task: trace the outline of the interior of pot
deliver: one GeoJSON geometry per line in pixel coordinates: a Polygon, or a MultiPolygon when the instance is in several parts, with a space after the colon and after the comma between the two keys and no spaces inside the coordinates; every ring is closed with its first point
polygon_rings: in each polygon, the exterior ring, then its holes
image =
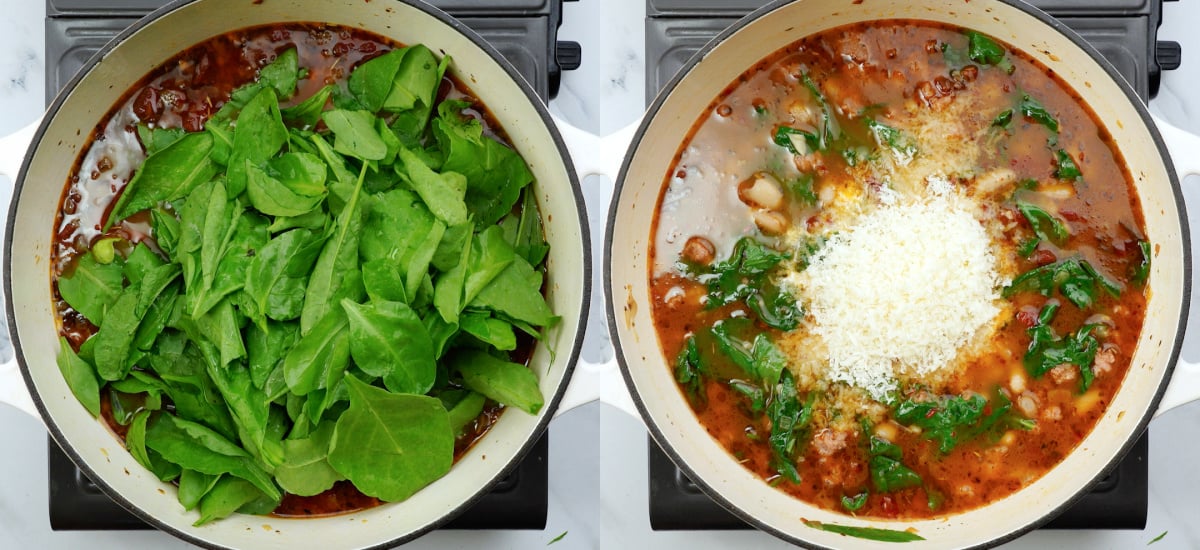
{"type": "Polygon", "coordinates": [[[457,28],[471,32],[427,7],[419,8],[399,2],[273,0],[197,1],[168,6],[157,20],[126,32],[122,43],[89,68],[55,102],[18,187],[9,217],[6,288],[19,360],[52,433],[82,468],[141,516],[204,545],[248,547],[366,547],[413,537],[465,506],[516,463],[548,423],[577,354],[587,295],[588,254],[577,186],[559,138],[548,125],[549,118],[530,89],[457,28]],[[552,310],[563,318],[530,359],[547,404],[536,417],[515,411],[503,414],[492,430],[443,477],[406,501],[346,515],[302,520],[238,515],[201,527],[191,527],[199,514],[182,510],[173,485],[163,484],[133,460],[102,422],[91,417],[71,394],[56,365],[57,327],[52,307],[49,262],[54,218],[70,168],[96,122],[141,75],[183,49],[217,34],[249,26],[286,21],[312,21],[359,27],[408,44],[423,43],[440,55],[453,56],[452,72],[489,107],[535,175],[534,187],[551,247],[548,259],[547,298],[552,310]]]}
{"type": "MultiPolygon", "coordinates": [[[[702,53],[703,61],[689,66],[656,100],[627,157],[610,218],[606,283],[612,326],[626,380],[656,439],[688,474],[727,507],[759,527],[796,542],[833,547],[847,545],[847,538],[804,526],[799,519],[899,529],[915,528],[930,547],[963,547],[1012,538],[1063,508],[1114,464],[1145,425],[1176,357],[1181,337],[1187,254],[1177,183],[1148,118],[1132,91],[1066,36],[1050,29],[1050,19],[1001,2],[972,0],[903,1],[803,0],[771,6],[750,17],[755,20],[724,34],[723,43],[702,53]],[[771,487],[741,466],[696,420],[661,353],[651,318],[648,247],[657,196],[678,148],[702,110],[752,64],[797,39],[828,28],[868,20],[889,18],[932,20],[976,29],[1012,44],[1054,70],[1073,86],[1115,138],[1136,183],[1154,253],[1145,326],[1124,385],[1094,431],[1057,467],[1025,489],[983,508],[954,516],[923,521],[866,521],[816,508],[771,487]]],[[[854,540],[855,545],[888,544],[854,540]]]]}

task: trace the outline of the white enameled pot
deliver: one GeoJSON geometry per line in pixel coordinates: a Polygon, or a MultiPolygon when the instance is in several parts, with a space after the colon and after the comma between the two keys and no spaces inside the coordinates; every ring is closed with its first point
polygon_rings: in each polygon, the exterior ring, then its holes
{"type": "MultiPolygon", "coordinates": [[[[498,53],[465,25],[420,1],[304,0],[180,0],[152,13],[116,37],[76,75],[53,102],[42,121],[0,142],[0,173],[17,177],[4,235],[4,287],[16,359],[0,367],[0,399],[40,417],[73,461],[110,496],[148,523],[198,545],[217,548],[369,548],[395,545],[412,539],[450,520],[511,471],[543,432],[562,400],[581,346],[590,294],[590,242],[578,180],[563,141],[544,105],[531,88],[498,53]],[[245,27],[289,21],[320,22],[361,28],[407,44],[423,43],[438,54],[453,57],[452,73],[486,104],[535,174],[534,188],[551,250],[547,262],[547,300],[562,320],[537,347],[530,362],[548,404],[536,416],[510,411],[442,478],[404,501],[334,518],[284,519],[240,515],[194,528],[197,513],[183,511],[172,485],[162,483],[137,463],[101,421],[91,417],[72,395],[56,365],[57,325],[52,307],[49,264],[53,222],[69,172],[95,124],[145,73],[185,48],[217,35],[245,27]]],[[[569,401],[576,405],[595,398],[595,388],[580,387],[569,401]]]]}
{"type": "Polygon", "coordinates": [[[739,21],[699,52],[659,94],[634,136],[619,176],[609,214],[605,247],[603,291],[606,295],[611,334],[626,383],[651,434],[673,460],[715,500],[756,527],[799,545],[823,547],[891,547],[893,543],[876,543],[809,528],[801,520],[905,530],[911,528],[927,540],[904,547],[949,548],[988,546],[1010,540],[1052,518],[1105,476],[1131,446],[1155,414],[1195,398],[1200,391],[1200,367],[1182,361],[1179,354],[1190,298],[1190,239],[1176,169],[1193,174],[1200,171],[1200,139],[1154,121],[1128,84],[1085,42],[1059,22],[1018,0],[798,0],[774,2],[739,21]],[[815,32],[856,22],[894,18],[937,21],[978,30],[1001,39],[1030,54],[1066,80],[1097,113],[1125,157],[1142,202],[1148,235],[1155,246],[1145,326],[1124,384],[1093,432],[1059,465],[1021,491],[974,511],[923,521],[891,521],[858,519],[817,508],[773,488],[743,467],[697,422],[660,348],[651,315],[649,284],[651,231],[658,194],[677,151],[700,112],[746,69],[784,46],[815,32]]]}

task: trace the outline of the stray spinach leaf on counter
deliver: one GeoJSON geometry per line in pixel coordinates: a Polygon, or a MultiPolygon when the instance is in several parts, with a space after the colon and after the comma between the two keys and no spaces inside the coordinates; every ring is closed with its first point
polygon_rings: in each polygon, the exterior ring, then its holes
{"type": "MultiPolygon", "coordinates": [[[[258,80],[236,90],[200,133],[138,126],[148,157],[115,203],[106,227],[147,209],[156,247],[103,238],[56,282],[65,302],[99,329],[77,353],[63,337],[57,362],[70,388],[91,415],[99,416],[101,391],[107,389],[114,420],[129,427],[125,443],[136,460],[164,480],[179,479],[181,503],[204,523],[236,513],[270,513],[285,493],[313,496],[348,478],[363,493],[389,501],[403,500],[447,472],[453,461],[456,436],[492,401],[536,415],[544,404],[537,374],[508,354],[518,348],[517,329],[538,339],[557,319],[542,294],[543,269],[549,249],[531,188],[532,174],[518,153],[484,134],[481,122],[463,113],[472,104],[454,99],[435,105],[446,64],[421,45],[382,54],[352,71],[347,86],[331,85],[283,110],[278,103],[292,95],[303,72],[292,50],[260,70],[258,80]]],[[[759,273],[776,264],[755,251],[740,263],[759,273]]]]}

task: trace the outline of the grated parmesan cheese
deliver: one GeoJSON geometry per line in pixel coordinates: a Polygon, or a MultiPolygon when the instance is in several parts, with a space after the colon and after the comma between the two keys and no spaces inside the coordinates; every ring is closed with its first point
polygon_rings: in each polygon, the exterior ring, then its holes
{"type": "Polygon", "coordinates": [[[878,400],[897,387],[897,374],[923,376],[952,364],[961,349],[979,330],[1000,312],[998,288],[1002,287],[988,235],[958,195],[934,192],[929,198],[905,204],[884,205],[862,216],[854,226],[833,235],[812,259],[804,272],[784,279],[804,296],[810,312],[811,330],[828,348],[828,380],[845,382],[865,390],[878,400]]]}

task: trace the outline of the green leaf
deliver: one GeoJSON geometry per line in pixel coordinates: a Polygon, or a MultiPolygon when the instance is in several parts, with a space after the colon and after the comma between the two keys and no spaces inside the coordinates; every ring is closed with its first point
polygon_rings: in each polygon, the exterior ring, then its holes
{"type": "Polygon", "coordinates": [[[467,206],[464,200],[467,189],[467,181],[464,175],[446,170],[440,174],[432,170],[413,153],[402,147],[398,152],[401,163],[397,163],[397,171],[403,165],[407,182],[420,197],[433,214],[448,225],[462,224],[467,221],[467,206]]]}
{"type": "Polygon", "coordinates": [[[1140,286],[1144,285],[1148,279],[1150,273],[1151,263],[1151,259],[1153,255],[1151,244],[1148,240],[1138,240],[1138,247],[1140,256],[1132,269],[1131,281],[1140,286]]]}
{"type": "Polygon", "coordinates": [[[386,388],[397,393],[424,394],[432,388],[437,372],[434,356],[433,344],[419,316],[406,304],[398,302],[380,302],[363,305],[344,299],[341,304],[349,321],[350,333],[350,351],[356,365],[368,374],[383,378],[386,388]]]}
{"type": "Polygon", "coordinates": [[[1070,155],[1063,149],[1056,150],[1056,162],[1057,166],[1054,177],[1065,180],[1077,181],[1082,175],[1080,170],[1070,155]]]}
{"type": "Polygon", "coordinates": [[[802,520],[805,525],[817,529],[853,537],[884,542],[909,542],[926,540],[922,537],[912,532],[877,528],[838,525],[808,520],[802,520]]]}
{"type": "Polygon", "coordinates": [[[208,373],[227,404],[238,430],[238,437],[246,451],[259,459],[261,464],[271,468],[279,464],[282,458],[278,450],[267,443],[267,432],[270,410],[270,401],[262,390],[253,384],[248,368],[242,364],[230,364],[222,366],[208,365],[208,373]]]}
{"type": "Polygon", "coordinates": [[[100,417],[100,402],[99,385],[94,368],[76,354],[65,337],[60,337],[60,350],[57,356],[57,364],[72,392],[88,412],[94,417],[100,417]]]}
{"type": "Polygon", "coordinates": [[[381,160],[385,158],[387,151],[387,147],[375,129],[374,123],[375,117],[369,111],[355,110],[334,110],[323,113],[322,118],[326,125],[335,135],[334,151],[363,160],[381,160]]]}
{"type": "Polygon", "coordinates": [[[993,120],[992,125],[993,126],[1007,129],[1011,127],[1013,116],[1013,109],[1006,109],[998,114],[993,120]]]}
{"type": "Polygon", "coordinates": [[[345,383],[349,391],[350,405],[338,420],[328,460],[333,469],[348,479],[363,493],[389,502],[402,501],[449,471],[453,461],[454,435],[450,428],[448,414],[438,399],[424,396],[395,394],[371,386],[352,377],[345,377],[345,383]]]}
{"type": "Polygon", "coordinates": [[[682,387],[686,388],[690,400],[703,402],[706,398],[705,388],[703,379],[704,371],[695,337],[690,335],[676,359],[674,372],[676,380],[682,387]]]}
{"type": "Polygon", "coordinates": [[[306,128],[312,128],[319,122],[322,113],[334,89],[334,85],[330,84],[325,86],[303,101],[289,108],[281,109],[281,115],[284,120],[299,124],[306,128]]]}
{"type": "Polygon", "coordinates": [[[238,197],[246,187],[247,183],[246,166],[251,165],[259,165],[276,154],[288,141],[288,131],[282,120],[276,92],[273,88],[266,88],[257,93],[245,106],[238,117],[236,127],[233,134],[232,150],[229,159],[227,172],[229,197],[238,197]]]}
{"type": "Polygon", "coordinates": [[[354,68],[347,82],[347,88],[367,111],[374,112],[381,110],[391,90],[396,74],[408,48],[400,48],[388,52],[362,63],[354,68]]]}
{"type": "Polygon", "coordinates": [[[252,206],[264,214],[275,216],[299,216],[310,212],[319,207],[325,198],[326,192],[324,183],[327,171],[324,162],[315,156],[305,153],[287,153],[268,162],[267,171],[248,163],[246,168],[247,180],[247,195],[252,206]]]}
{"type": "Polygon", "coordinates": [[[563,531],[563,532],[547,543],[547,546],[558,542],[564,539],[565,537],[568,533],[568,531],[563,531]]]}
{"type": "Polygon", "coordinates": [[[523,258],[515,257],[513,261],[482,290],[469,305],[492,310],[508,318],[523,322],[536,327],[544,327],[554,325],[558,319],[552,312],[541,293],[542,275],[534,270],[523,258]]]}
{"type": "MultiPolygon", "coordinates": [[[[486,397],[476,392],[470,391],[459,392],[465,394],[454,405],[447,407],[451,429],[457,435],[461,434],[463,428],[476,419],[481,414],[486,403],[486,397]]],[[[445,396],[448,392],[444,392],[438,396],[445,403],[445,396]]]]}
{"type": "Polygon", "coordinates": [[[472,350],[463,350],[456,353],[450,357],[451,370],[459,372],[466,387],[507,406],[520,409],[532,415],[536,415],[544,403],[536,375],[527,366],[502,360],[483,352],[472,350]]]}
{"type": "Polygon", "coordinates": [[[186,196],[197,186],[210,180],[218,172],[210,157],[213,146],[212,136],[206,133],[191,133],[158,152],[146,158],[124,189],[114,205],[104,227],[106,231],[109,227],[133,214],[152,207],[161,202],[170,202],[186,196]]]}
{"type": "Polygon", "coordinates": [[[870,436],[870,459],[868,464],[872,482],[876,491],[883,492],[892,492],[911,487],[920,486],[923,482],[919,475],[902,463],[902,451],[900,447],[878,437],[870,436]]]}
{"type": "Polygon", "coordinates": [[[283,369],[285,381],[294,394],[305,395],[315,390],[329,388],[333,382],[340,378],[348,365],[350,354],[349,323],[341,307],[335,310],[331,310],[307,333],[303,333],[300,339],[284,358],[283,369]]]}
{"type": "Polygon", "coordinates": [[[771,430],[768,441],[773,453],[772,466],[780,473],[794,482],[799,482],[799,476],[795,468],[796,445],[801,431],[805,429],[812,418],[812,405],[815,395],[810,395],[807,403],[802,403],[791,370],[783,369],[778,383],[771,388],[772,396],[766,410],[768,418],[771,422],[771,430]]]}
{"type": "Polygon", "coordinates": [[[299,340],[299,325],[295,322],[282,322],[268,321],[265,329],[253,324],[246,328],[245,342],[247,353],[247,365],[250,370],[251,379],[255,386],[263,390],[269,399],[274,400],[287,390],[282,369],[284,357],[299,340]]]}
{"type": "Polygon", "coordinates": [[[467,312],[460,316],[460,325],[463,331],[477,338],[481,341],[501,351],[511,351],[516,349],[516,337],[512,325],[502,320],[491,317],[487,313],[467,312]]]}
{"type": "Polygon", "coordinates": [[[773,141],[775,144],[785,148],[794,155],[800,156],[804,156],[816,151],[824,150],[823,145],[819,137],[814,133],[786,126],[780,126],[775,129],[773,136],[773,141]]]}
{"type": "Polygon", "coordinates": [[[893,416],[896,421],[908,426],[919,426],[923,437],[936,441],[940,452],[945,454],[970,436],[972,428],[980,422],[987,401],[983,396],[976,394],[966,398],[956,395],[935,396],[927,400],[918,401],[910,398],[902,402],[896,407],[893,416]]]}
{"type": "Polygon", "coordinates": [[[295,48],[291,48],[278,55],[273,62],[259,70],[258,82],[273,88],[280,98],[290,98],[294,93],[299,79],[300,71],[298,64],[298,55],[295,48]]]}
{"type": "Polygon", "coordinates": [[[441,150],[445,153],[445,160],[441,168],[442,173],[453,172],[466,176],[467,186],[465,202],[478,227],[490,226],[509,213],[520,197],[521,190],[533,180],[532,173],[519,154],[508,147],[482,134],[482,124],[476,119],[465,119],[458,111],[464,107],[464,103],[447,101],[439,105],[439,117],[432,122],[433,133],[441,150]]]}
{"type": "Polygon", "coordinates": [[[74,309],[98,327],[102,327],[106,310],[113,305],[121,294],[123,289],[122,266],[120,262],[101,264],[90,254],[80,254],[73,271],[58,278],[58,290],[63,299],[74,309]]]}
{"type": "Polygon", "coordinates": [[[868,491],[864,491],[853,497],[851,497],[844,495],[841,498],[842,507],[848,511],[854,512],[862,508],[866,503],[869,495],[868,491]]]}
{"type": "Polygon", "coordinates": [[[303,229],[293,229],[277,236],[256,252],[246,272],[245,292],[254,303],[258,311],[272,319],[283,321],[295,319],[301,315],[310,273],[324,245],[324,235],[317,232],[303,229]]]}
{"type": "Polygon", "coordinates": [[[197,507],[203,498],[207,494],[215,487],[221,476],[205,474],[191,470],[184,469],[179,477],[178,488],[178,497],[185,510],[190,511],[197,507]]]}
{"type": "Polygon", "coordinates": [[[310,276],[301,313],[301,333],[305,334],[332,309],[339,309],[339,302],[344,298],[358,301],[366,291],[362,288],[361,271],[359,265],[359,241],[363,226],[361,188],[365,165],[354,191],[345,207],[336,219],[334,233],[325,242],[310,276]]]}
{"type": "Polygon", "coordinates": [[[418,44],[408,48],[395,76],[388,94],[382,106],[385,111],[398,112],[416,108],[422,110],[427,115],[433,105],[448,59],[440,63],[429,49],[423,45],[418,44]]]}
{"type": "Polygon", "coordinates": [[[323,422],[307,438],[284,440],[283,447],[285,457],[283,463],[276,468],[275,477],[280,486],[289,493],[301,496],[310,496],[317,495],[333,487],[336,482],[345,478],[330,466],[328,458],[335,429],[334,422],[323,422]]]}
{"type": "Polygon", "coordinates": [[[1023,94],[1021,101],[1018,105],[1018,109],[1024,116],[1045,127],[1053,133],[1057,133],[1059,129],[1058,121],[1051,115],[1039,101],[1028,94],[1023,94]]]}
{"type": "Polygon", "coordinates": [[[147,429],[146,436],[147,447],[161,454],[163,458],[184,468],[211,475],[229,474],[247,480],[272,499],[279,500],[282,495],[270,476],[258,466],[246,451],[205,426],[176,417],[170,414],[162,413],[155,416],[147,429]]]}
{"type": "Polygon", "coordinates": [[[1147,543],[1147,547],[1148,546],[1161,540],[1166,536],[1168,531],[1163,531],[1163,532],[1153,539],[1147,543]]]}
{"type": "Polygon", "coordinates": [[[151,411],[144,410],[135,414],[126,433],[125,440],[126,447],[137,462],[156,476],[160,481],[169,482],[180,476],[182,471],[178,466],[163,459],[159,453],[147,449],[145,444],[147,422],[151,415],[151,411]]]}
{"type": "Polygon", "coordinates": [[[896,156],[898,162],[903,164],[912,160],[919,152],[916,141],[906,133],[900,130],[877,121],[871,117],[866,117],[865,121],[877,144],[881,146],[890,148],[896,156]]]}
{"type": "Polygon", "coordinates": [[[139,284],[127,287],[107,311],[105,318],[105,324],[92,338],[96,340],[94,351],[97,372],[102,380],[114,381],[125,377],[133,363],[129,360],[136,332],[141,319],[137,312],[139,284]]]}
{"type": "Polygon", "coordinates": [[[984,65],[999,65],[1004,59],[1006,54],[1005,49],[989,37],[978,32],[972,31],[966,31],[966,35],[968,39],[968,57],[977,63],[984,65]]]}
{"type": "Polygon", "coordinates": [[[224,476],[219,479],[215,485],[203,498],[199,504],[200,518],[192,525],[200,526],[216,520],[224,518],[260,500],[266,500],[270,509],[274,508],[281,498],[264,492],[256,485],[245,480],[234,477],[224,476]]]}
{"type": "Polygon", "coordinates": [[[183,128],[167,128],[157,127],[153,128],[143,123],[139,123],[136,128],[138,138],[144,148],[147,155],[152,155],[164,149],[188,134],[183,128]]]}

